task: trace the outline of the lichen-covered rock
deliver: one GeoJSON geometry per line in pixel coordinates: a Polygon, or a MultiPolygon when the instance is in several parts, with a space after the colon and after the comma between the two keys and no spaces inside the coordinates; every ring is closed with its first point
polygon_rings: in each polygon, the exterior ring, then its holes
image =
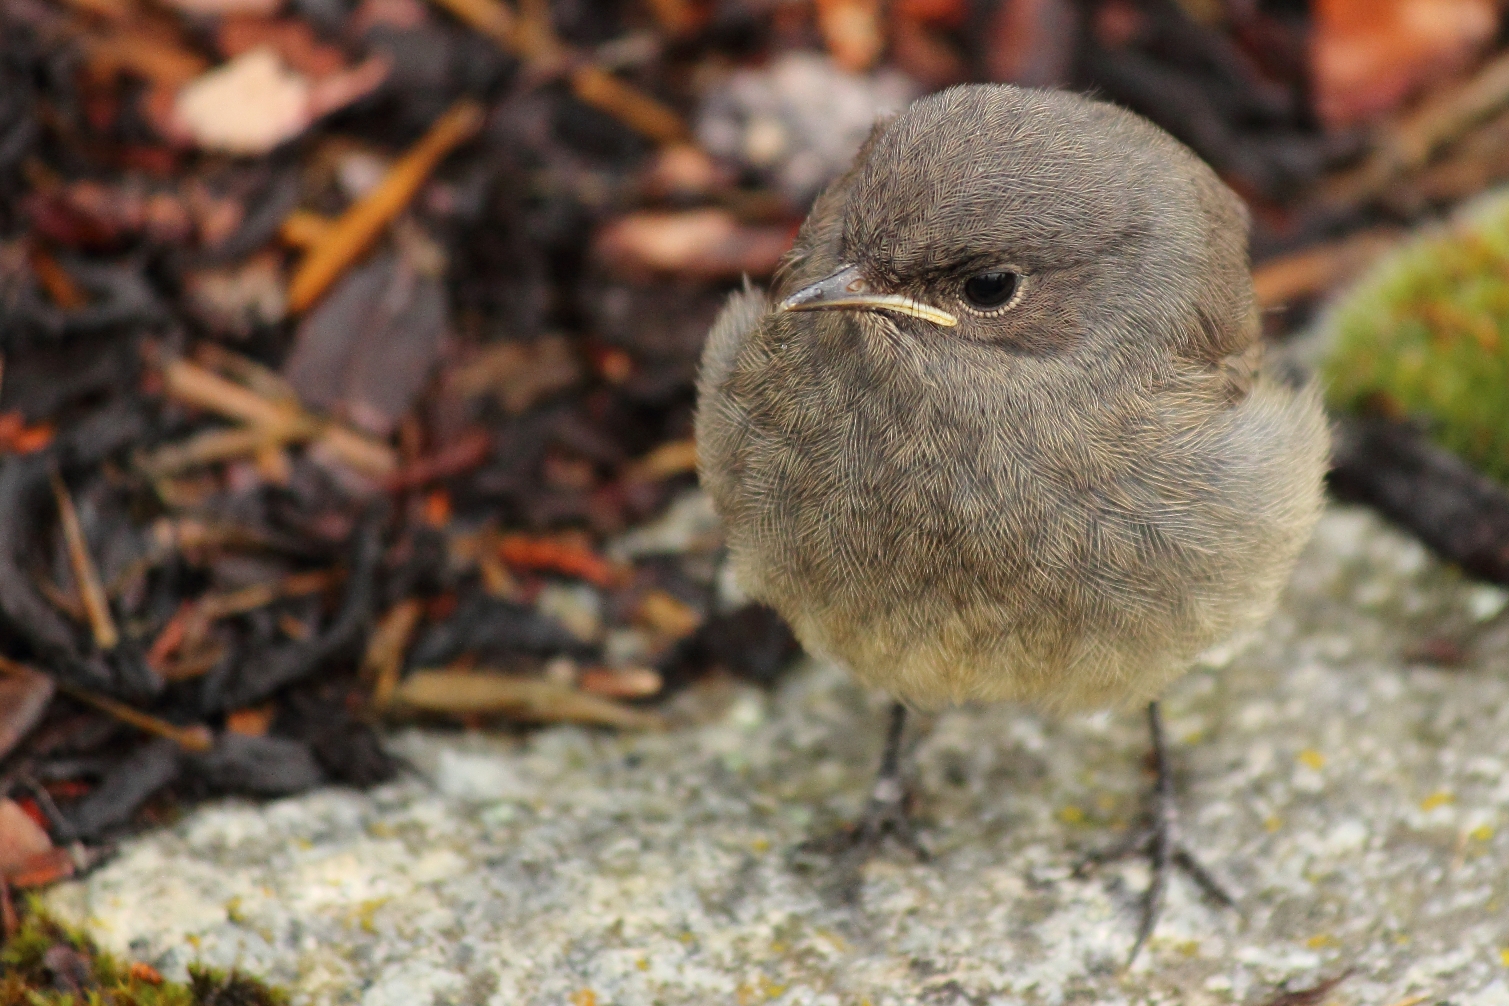
{"type": "Polygon", "coordinates": [[[516,738],[409,732],[394,738],[417,772],[368,795],[330,789],[262,806],[223,802],[126,844],[114,863],[49,895],[52,909],[91,924],[101,941],[177,976],[191,959],[241,967],[291,987],[299,1003],[667,1006],[718,1004],[1175,1004],[1249,1004],[1354,969],[1331,999],[1354,1006],[1449,1002],[1456,1006],[1509,1006],[1509,594],[1467,582],[1363,510],[1334,510],[1324,518],[1276,618],[1245,647],[1229,646],[1174,687],[1165,702],[1190,842],[1239,893],[1240,913],[1207,905],[1181,876],[1152,942],[1130,974],[1123,969],[1148,871],[1134,862],[1076,878],[1077,857],[1111,842],[1136,815],[1146,786],[1144,721],[1136,710],[1057,722],[1005,706],[936,715],[914,751],[922,833],[936,859],[920,865],[899,851],[870,865],[862,907],[826,903],[815,880],[787,867],[787,849],[859,810],[877,757],[885,706],[832,670],[813,666],[789,676],[773,695],[730,684],[684,695],[680,730],[630,736],[565,727],[516,738]],[[1462,659],[1453,667],[1427,667],[1416,654],[1462,659]]]}
{"type": "Polygon", "coordinates": [[[1332,346],[1323,369],[1330,405],[1342,411],[1370,410],[1392,415],[1424,418],[1436,440],[1500,481],[1509,482],[1509,193],[1499,193],[1476,200],[1447,223],[1426,232],[1378,264],[1328,311],[1321,325],[1332,346]]]}

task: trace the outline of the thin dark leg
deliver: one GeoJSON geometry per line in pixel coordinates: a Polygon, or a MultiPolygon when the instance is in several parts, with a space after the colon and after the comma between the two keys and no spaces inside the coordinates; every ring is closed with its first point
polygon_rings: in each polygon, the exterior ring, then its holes
{"type": "Polygon", "coordinates": [[[1191,878],[1209,898],[1227,907],[1236,906],[1232,898],[1180,840],[1178,810],[1159,707],[1157,701],[1149,703],[1148,712],[1155,776],[1147,827],[1129,833],[1111,847],[1085,858],[1077,872],[1083,874],[1091,867],[1137,854],[1147,855],[1153,876],[1142,900],[1142,910],[1135,941],[1128,959],[1130,967],[1151,935],[1163,906],[1171,868],[1178,868],[1191,878]]]}
{"type": "Polygon", "coordinates": [[[906,810],[906,794],[900,771],[900,761],[907,709],[898,701],[891,707],[885,745],[880,766],[865,809],[858,823],[833,834],[808,840],[794,850],[793,863],[802,866],[812,866],[816,857],[827,858],[831,875],[831,886],[844,902],[857,903],[862,885],[861,866],[879,852],[887,836],[893,837],[920,861],[928,861],[928,854],[918,841],[906,810]]]}

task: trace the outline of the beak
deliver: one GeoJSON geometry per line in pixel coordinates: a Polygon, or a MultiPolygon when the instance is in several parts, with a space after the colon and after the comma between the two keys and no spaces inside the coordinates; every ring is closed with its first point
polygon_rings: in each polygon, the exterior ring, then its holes
{"type": "Polygon", "coordinates": [[[956,316],[930,305],[906,296],[872,292],[857,266],[846,266],[831,275],[798,291],[780,303],[778,307],[779,311],[803,311],[848,309],[878,311],[889,311],[922,319],[944,327],[955,327],[958,323],[956,316]]]}

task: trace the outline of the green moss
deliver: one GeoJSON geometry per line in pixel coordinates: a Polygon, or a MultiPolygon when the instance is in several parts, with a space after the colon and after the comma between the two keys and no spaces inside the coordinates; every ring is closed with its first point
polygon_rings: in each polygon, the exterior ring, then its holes
{"type": "Polygon", "coordinates": [[[1509,195],[1497,194],[1478,201],[1450,223],[1415,240],[1386,259],[1343,297],[1327,317],[1335,341],[1324,368],[1330,404],[1339,411],[1370,411],[1425,419],[1437,441],[1498,480],[1509,483],[1509,195]]]}
{"type": "Polygon", "coordinates": [[[64,926],[42,914],[33,903],[23,914],[20,929],[0,947],[0,1006],[287,1006],[287,995],[239,972],[227,972],[190,965],[188,984],[159,980],[154,974],[137,971],[96,947],[84,933],[64,926]],[[55,973],[61,970],[72,974],[73,981],[58,981],[55,973]],[[82,998],[68,987],[76,983],[83,990],[82,998]]]}

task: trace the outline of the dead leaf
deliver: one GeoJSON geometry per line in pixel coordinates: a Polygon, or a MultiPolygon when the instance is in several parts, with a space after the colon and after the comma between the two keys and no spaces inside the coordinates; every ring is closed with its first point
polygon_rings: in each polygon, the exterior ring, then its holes
{"type": "Polygon", "coordinates": [[[885,41],[881,26],[878,0],[817,0],[817,22],[829,51],[838,65],[851,72],[863,72],[873,65],[883,49],[885,41]]]}
{"type": "Polygon", "coordinates": [[[659,715],[642,711],[544,679],[526,678],[487,671],[419,670],[401,682],[394,694],[394,703],[417,711],[455,715],[505,715],[511,718],[539,722],[578,722],[632,729],[655,729],[663,724],[659,715]]]}
{"type": "MultiPolygon", "coordinates": [[[[310,26],[301,20],[243,16],[226,18],[220,22],[216,37],[218,47],[225,58],[232,59],[262,48],[271,48],[286,67],[311,79],[316,79],[338,73],[346,67],[345,55],[339,48],[320,42],[310,26]]],[[[198,2],[225,2],[225,0],[198,0],[198,2]]],[[[230,0],[230,2],[249,2],[249,0],[230,0]]]]}
{"type": "Polygon", "coordinates": [[[987,26],[988,41],[985,47],[987,76],[992,80],[1012,82],[1026,86],[1053,86],[1066,84],[1073,68],[1079,34],[1077,8],[1068,0],[1012,0],[997,7],[987,26]]]}
{"type": "Polygon", "coordinates": [[[41,673],[19,664],[10,664],[5,669],[6,673],[0,676],[0,759],[4,758],[36,724],[46,710],[55,690],[52,679],[41,673]]]}
{"type": "Polygon", "coordinates": [[[970,67],[961,54],[943,33],[935,31],[921,21],[902,18],[896,14],[893,7],[890,61],[912,79],[931,91],[967,81],[970,77],[970,67]]]}
{"type": "Polygon", "coordinates": [[[1491,40],[1498,28],[1498,6],[1495,0],[1315,0],[1310,54],[1316,113],[1328,127],[1339,128],[1365,121],[1399,105],[1424,85],[1467,67],[1491,40]]]}
{"type": "Polygon", "coordinates": [[[632,276],[655,272],[702,279],[734,279],[742,275],[769,276],[796,236],[793,227],[741,223],[731,212],[714,207],[676,212],[645,211],[629,214],[607,224],[594,238],[594,253],[613,270],[632,276]]]}
{"type": "Polygon", "coordinates": [[[669,639],[678,640],[694,633],[703,622],[702,615],[685,603],[663,590],[655,589],[645,594],[634,611],[634,621],[669,639]]]}
{"type": "Polygon", "coordinates": [[[201,147],[239,155],[263,154],[302,132],[309,125],[310,83],[307,77],[288,68],[270,46],[252,50],[197,78],[180,91],[174,104],[173,120],[177,128],[201,147]]]}
{"type": "Polygon", "coordinates": [[[295,344],[283,372],[302,400],[316,407],[345,414],[355,424],[382,436],[390,432],[425,384],[439,355],[448,320],[444,289],[437,273],[421,271],[408,257],[388,253],[348,273],[299,325],[295,344]]]}
{"type": "Polygon", "coordinates": [[[286,290],[278,257],[271,253],[256,255],[235,265],[191,271],[184,278],[185,294],[196,315],[214,329],[236,337],[245,337],[257,328],[281,321],[286,313],[286,290]]]}
{"type": "Polygon", "coordinates": [[[569,341],[560,335],[547,335],[530,342],[507,341],[490,346],[474,359],[453,371],[448,380],[461,397],[473,398],[490,392],[508,413],[518,415],[547,396],[576,384],[582,378],[582,365],[569,341]]]}
{"type": "Polygon", "coordinates": [[[665,146],[655,154],[642,178],[642,183],[647,195],[658,198],[674,197],[685,198],[705,195],[716,190],[731,187],[736,179],[731,171],[714,160],[696,144],[684,143],[665,146]]]}
{"type": "Polygon", "coordinates": [[[228,732],[244,736],[262,737],[267,735],[277,711],[274,704],[268,702],[264,705],[233,710],[226,715],[225,728],[228,732]]]}
{"type": "Polygon", "coordinates": [[[189,50],[168,34],[139,26],[133,26],[110,34],[90,39],[86,44],[88,73],[96,80],[107,80],[121,73],[128,73],[160,86],[175,89],[188,83],[206,71],[207,64],[203,57],[189,50]]]}
{"type": "Polygon", "coordinates": [[[177,94],[167,126],[173,139],[191,142],[204,148],[242,156],[261,155],[305,131],[316,119],[373,91],[387,77],[388,63],[380,57],[372,57],[354,69],[327,74],[315,79],[290,67],[270,42],[245,52],[185,85],[177,94]]]}
{"type": "Polygon", "coordinates": [[[9,874],[32,858],[47,852],[54,847],[46,831],[11,799],[0,799],[0,874],[9,874]]]}
{"type": "Polygon", "coordinates": [[[12,887],[19,889],[43,887],[74,875],[77,868],[68,849],[55,847],[28,857],[8,871],[6,879],[12,887]]]}

